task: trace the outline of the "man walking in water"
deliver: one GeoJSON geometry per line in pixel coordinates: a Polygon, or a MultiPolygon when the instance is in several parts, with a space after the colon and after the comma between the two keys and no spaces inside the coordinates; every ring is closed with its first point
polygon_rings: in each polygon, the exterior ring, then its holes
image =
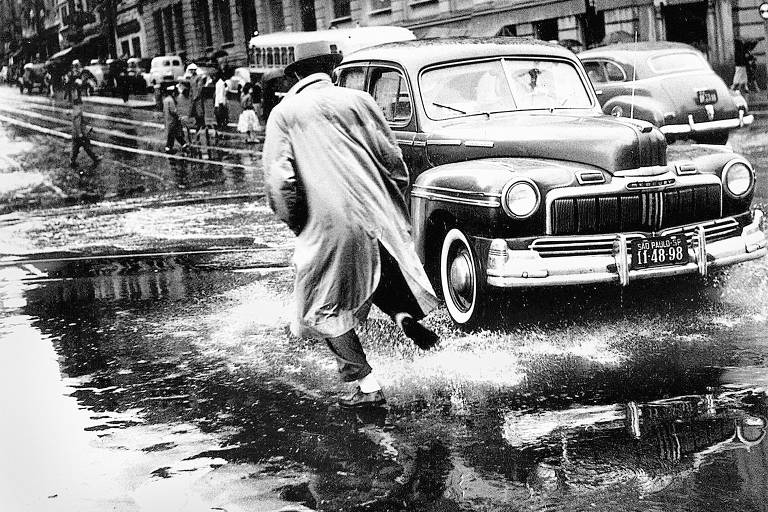
{"type": "Polygon", "coordinates": [[[92,160],[94,165],[98,164],[100,160],[95,154],[92,149],[88,135],[86,123],[83,116],[82,101],[82,95],[84,83],[80,61],[76,59],[72,63],[72,68],[65,78],[67,96],[70,100],[72,108],[72,143],[70,163],[70,167],[76,168],[77,164],[76,162],[80,148],[83,148],[88,155],[92,160]]]}
{"type": "Polygon", "coordinates": [[[285,68],[286,75],[300,79],[271,113],[267,124],[264,151],[265,182],[271,207],[297,234],[294,258],[297,316],[292,325],[293,334],[324,339],[336,357],[342,380],[358,384],[353,394],[340,400],[342,406],[353,407],[381,406],[386,401],[354,329],[366,317],[372,302],[390,316],[421,348],[429,348],[438,341],[437,335],[417,322],[437,305],[437,300],[416,253],[410,233],[410,221],[404,195],[410,179],[401,152],[380,109],[368,93],[333,86],[329,74],[342,57],[328,41],[296,44],[294,62],[285,68]]]}
{"type": "Polygon", "coordinates": [[[166,132],[166,140],[165,153],[174,153],[175,142],[178,141],[183,151],[188,147],[182,130],[182,126],[177,107],[176,98],[178,95],[178,86],[169,86],[166,91],[167,94],[163,100],[163,108],[166,132]]]}

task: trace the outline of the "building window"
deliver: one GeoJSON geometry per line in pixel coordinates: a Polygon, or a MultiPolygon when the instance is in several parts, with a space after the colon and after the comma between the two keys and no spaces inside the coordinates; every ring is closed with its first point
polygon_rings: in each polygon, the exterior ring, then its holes
{"type": "Polygon", "coordinates": [[[64,27],[68,26],[69,22],[68,18],[69,16],[69,12],[68,7],[69,6],[65,5],[60,8],[61,25],[64,27]]]}
{"type": "Polygon", "coordinates": [[[171,53],[175,53],[176,49],[174,34],[174,30],[172,14],[172,7],[168,6],[162,10],[162,17],[164,18],[165,28],[168,43],[168,47],[171,53]]]}
{"type": "Polygon", "coordinates": [[[195,5],[195,15],[197,19],[197,29],[202,31],[203,40],[206,46],[210,47],[213,44],[212,39],[212,32],[207,0],[195,0],[194,7],[195,5]]]}
{"type": "Polygon", "coordinates": [[[517,29],[516,25],[507,25],[503,27],[502,27],[497,34],[497,36],[509,37],[513,37],[517,36],[517,29]]]}
{"type": "Polygon", "coordinates": [[[186,42],[184,30],[183,18],[182,3],[178,3],[173,6],[173,13],[176,29],[178,44],[180,50],[184,50],[186,47],[186,42]]]}
{"type": "Polygon", "coordinates": [[[153,19],[155,31],[157,39],[157,47],[159,55],[164,55],[166,52],[165,44],[164,31],[162,19],[162,10],[158,10],[153,13],[153,19]]]}
{"type": "Polygon", "coordinates": [[[270,14],[271,22],[271,30],[274,32],[281,31],[285,29],[283,6],[282,0],[269,0],[270,14]]]}
{"type": "Polygon", "coordinates": [[[246,44],[248,43],[256,30],[257,30],[257,17],[255,3],[253,0],[237,0],[240,4],[241,19],[242,21],[246,44]]]}
{"type": "Polygon", "coordinates": [[[558,21],[556,17],[550,19],[542,20],[534,23],[534,35],[536,39],[547,41],[557,41],[559,37],[558,21]]]}
{"type": "Polygon", "coordinates": [[[387,10],[391,9],[391,0],[371,0],[371,11],[374,12],[387,10]]]}
{"type": "Polygon", "coordinates": [[[130,41],[126,40],[121,42],[121,48],[122,52],[121,55],[129,55],[130,53],[129,42],[130,41]]]}
{"type": "Polygon", "coordinates": [[[346,18],[351,16],[351,4],[350,0],[333,0],[333,18],[336,19],[342,18],[346,18]]]}
{"type": "Polygon", "coordinates": [[[140,37],[134,37],[131,42],[133,52],[133,56],[140,58],[142,57],[141,45],[140,41],[140,37]]]}
{"type": "Polygon", "coordinates": [[[233,41],[233,31],[230,8],[229,0],[214,0],[217,4],[217,8],[220,28],[222,36],[223,42],[228,43],[233,41]]]}

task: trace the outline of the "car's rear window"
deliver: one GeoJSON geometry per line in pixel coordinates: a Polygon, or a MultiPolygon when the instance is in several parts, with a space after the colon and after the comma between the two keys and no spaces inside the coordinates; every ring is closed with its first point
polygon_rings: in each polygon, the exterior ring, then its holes
{"type": "Polygon", "coordinates": [[[681,52],[679,53],[671,53],[658,55],[654,56],[649,59],[649,65],[654,73],[661,74],[671,73],[696,70],[706,70],[708,66],[705,60],[699,54],[688,52],[681,52]]]}

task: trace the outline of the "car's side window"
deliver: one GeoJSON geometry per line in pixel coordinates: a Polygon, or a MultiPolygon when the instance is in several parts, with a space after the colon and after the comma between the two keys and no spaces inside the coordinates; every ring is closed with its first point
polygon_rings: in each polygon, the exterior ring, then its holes
{"type": "Polygon", "coordinates": [[[625,74],[622,68],[615,64],[611,62],[606,62],[605,67],[608,79],[608,81],[615,82],[621,82],[626,80],[625,74]]]}
{"type": "Polygon", "coordinates": [[[338,86],[360,90],[364,90],[365,84],[365,67],[348,67],[341,70],[339,74],[338,83],[337,81],[338,86]]]}
{"type": "Polygon", "coordinates": [[[373,68],[371,72],[370,92],[377,104],[381,107],[385,117],[390,122],[396,124],[406,123],[410,120],[412,112],[412,107],[407,82],[403,75],[397,70],[390,68],[373,68]]]}
{"type": "Polygon", "coordinates": [[[607,81],[604,70],[603,66],[600,62],[591,61],[587,62],[584,62],[584,66],[587,72],[588,77],[593,84],[599,83],[603,83],[607,81]]]}

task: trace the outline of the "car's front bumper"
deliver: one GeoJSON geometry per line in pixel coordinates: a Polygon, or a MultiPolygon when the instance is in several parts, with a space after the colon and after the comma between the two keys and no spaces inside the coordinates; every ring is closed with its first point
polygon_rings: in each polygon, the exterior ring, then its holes
{"type": "Polygon", "coordinates": [[[508,244],[500,238],[492,241],[487,262],[487,281],[490,286],[505,288],[524,288],[617,282],[624,286],[635,280],[657,278],[687,274],[706,275],[709,269],[727,266],[763,257],[768,253],[765,234],[760,229],[763,213],[756,209],[751,223],[743,228],[740,234],[721,240],[707,243],[703,226],[694,227],[693,242],[689,248],[689,263],[684,265],[657,267],[636,270],[630,269],[631,258],[627,236],[623,234],[616,234],[613,254],[542,257],[535,251],[503,249],[508,244]]]}
{"type": "Polygon", "coordinates": [[[664,125],[659,128],[665,135],[682,135],[703,134],[735,129],[752,124],[754,120],[754,115],[745,115],[743,110],[739,110],[739,116],[737,118],[697,123],[693,120],[693,115],[688,114],[688,124],[674,124],[664,125]]]}

